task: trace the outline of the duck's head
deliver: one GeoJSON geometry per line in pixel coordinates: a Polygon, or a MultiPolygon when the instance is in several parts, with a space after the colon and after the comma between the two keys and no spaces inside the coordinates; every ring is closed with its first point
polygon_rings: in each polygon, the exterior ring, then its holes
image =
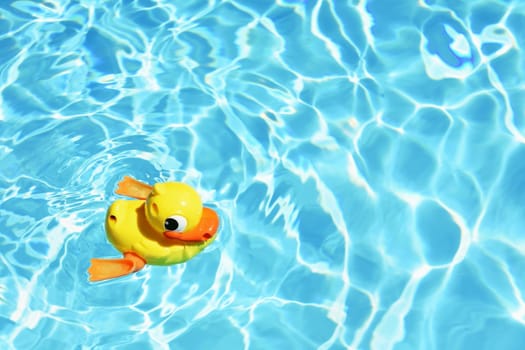
{"type": "Polygon", "coordinates": [[[218,218],[214,211],[203,207],[200,197],[196,191],[190,186],[186,184],[178,182],[156,183],[146,201],[146,217],[149,223],[155,231],[168,238],[188,242],[202,242],[212,238],[217,229],[218,223],[218,218]]]}

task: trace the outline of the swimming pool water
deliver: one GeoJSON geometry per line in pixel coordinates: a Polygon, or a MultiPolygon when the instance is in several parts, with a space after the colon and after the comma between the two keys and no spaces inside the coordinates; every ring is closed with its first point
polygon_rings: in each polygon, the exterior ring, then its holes
{"type": "Polygon", "coordinates": [[[376,0],[264,0],[196,1],[12,0],[0,2],[0,345],[2,349],[445,349],[522,349],[525,342],[525,88],[525,5],[522,1],[376,0]],[[94,284],[87,282],[89,258],[119,256],[106,239],[103,222],[117,183],[125,174],[150,183],[178,179],[196,187],[207,205],[216,208],[223,220],[216,242],[188,263],[166,267],[149,267],[130,277],[94,284]]]}

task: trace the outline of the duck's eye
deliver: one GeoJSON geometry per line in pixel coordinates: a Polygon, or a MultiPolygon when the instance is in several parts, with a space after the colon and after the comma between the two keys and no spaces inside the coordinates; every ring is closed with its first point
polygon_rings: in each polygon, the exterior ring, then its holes
{"type": "Polygon", "coordinates": [[[164,228],[168,231],[182,232],[186,228],[187,222],[186,218],[182,216],[176,215],[175,215],[166,219],[164,223],[164,228]]]}

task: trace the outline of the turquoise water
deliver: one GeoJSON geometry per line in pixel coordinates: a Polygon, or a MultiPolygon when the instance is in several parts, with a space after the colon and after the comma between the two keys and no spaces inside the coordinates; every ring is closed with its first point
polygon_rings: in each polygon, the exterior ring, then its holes
{"type": "Polygon", "coordinates": [[[6,0],[0,7],[0,349],[447,349],[522,349],[525,342],[525,61],[525,4],[521,1],[379,0],[357,1],[263,0],[200,1],[6,0]],[[170,180],[182,180],[196,187],[207,205],[216,209],[223,221],[216,242],[188,263],[166,267],[148,267],[133,276],[95,284],[87,282],[89,258],[119,256],[106,239],[103,223],[106,209],[115,198],[116,183],[127,174],[149,183],[170,180]]]}

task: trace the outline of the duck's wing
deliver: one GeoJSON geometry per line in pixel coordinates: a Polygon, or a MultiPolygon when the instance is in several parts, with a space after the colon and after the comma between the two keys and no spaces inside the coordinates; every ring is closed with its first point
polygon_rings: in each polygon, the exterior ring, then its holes
{"type": "Polygon", "coordinates": [[[118,187],[115,193],[121,195],[143,200],[147,199],[152,190],[152,186],[141,182],[128,176],[124,176],[124,178],[118,183],[118,187]]]}

